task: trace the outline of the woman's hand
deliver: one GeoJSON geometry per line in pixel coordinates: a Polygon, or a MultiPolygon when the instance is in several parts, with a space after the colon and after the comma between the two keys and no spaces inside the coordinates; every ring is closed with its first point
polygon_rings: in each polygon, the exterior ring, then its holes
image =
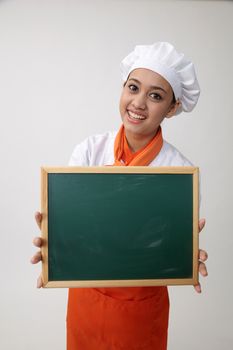
{"type": "MultiPolygon", "coordinates": [[[[33,264],[37,264],[38,262],[42,261],[41,249],[31,258],[31,263],[33,264]]],[[[33,239],[33,243],[35,247],[41,248],[43,243],[43,242],[41,237],[36,237],[33,239]]],[[[35,215],[35,219],[39,228],[41,229],[42,215],[40,212],[36,212],[35,215]]],[[[42,276],[40,275],[37,280],[37,288],[41,288],[43,284],[42,280],[42,276]]]]}
{"type": "MultiPolygon", "coordinates": [[[[206,266],[204,262],[208,259],[208,255],[207,252],[201,249],[199,249],[199,273],[204,277],[208,276],[208,274],[206,266]]],[[[201,232],[205,225],[205,219],[201,219],[199,222],[199,233],[201,232]]],[[[197,293],[201,293],[201,286],[199,282],[198,284],[194,286],[195,289],[197,293]]]]}

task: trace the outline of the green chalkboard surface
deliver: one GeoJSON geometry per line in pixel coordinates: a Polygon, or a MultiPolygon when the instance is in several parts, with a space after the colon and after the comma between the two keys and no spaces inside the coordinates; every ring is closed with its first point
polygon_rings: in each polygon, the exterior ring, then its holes
{"type": "Polygon", "coordinates": [[[46,242],[43,252],[43,278],[45,287],[106,286],[161,285],[174,284],[196,284],[197,280],[198,241],[198,193],[197,168],[186,167],[172,168],[122,167],[73,168],[42,168],[42,214],[46,218],[42,224],[43,237],[46,242]]]}

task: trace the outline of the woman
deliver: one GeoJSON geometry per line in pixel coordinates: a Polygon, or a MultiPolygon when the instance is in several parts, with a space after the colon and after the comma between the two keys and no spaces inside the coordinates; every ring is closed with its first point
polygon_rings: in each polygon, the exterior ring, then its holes
{"type": "MultiPolygon", "coordinates": [[[[70,166],[96,166],[100,165],[135,166],[187,166],[192,165],[178,150],[164,140],[162,136],[161,124],[164,118],[170,118],[183,111],[188,112],[194,108],[198,100],[200,91],[193,64],[185,59],[183,54],[178,53],[170,43],[160,42],[147,46],[137,46],[122,62],[121,67],[124,84],[120,100],[120,112],[122,120],[122,125],[119,131],[91,137],[76,147],[70,159],[70,166]]],[[[124,288],[118,288],[88,288],[70,289],[69,294],[67,320],[67,350],[74,350],[78,349],[85,350],[99,349],[103,350],[118,349],[126,349],[165,350],[167,346],[167,337],[169,306],[167,287],[138,287],[124,288]]],[[[208,275],[204,262],[207,258],[207,252],[200,250],[199,255],[199,271],[204,276],[208,275]]],[[[42,259],[39,251],[32,259],[32,263],[37,263],[42,259]]],[[[42,219],[41,213],[36,213],[36,219],[39,227],[42,219]]],[[[34,244],[39,247],[43,244],[40,238],[35,238],[34,244]]],[[[204,226],[205,220],[201,220],[199,224],[200,232],[204,226]]],[[[195,289],[199,294],[201,291],[201,285],[196,285],[195,289]]],[[[41,277],[38,281],[38,287],[42,286],[41,277]]]]}

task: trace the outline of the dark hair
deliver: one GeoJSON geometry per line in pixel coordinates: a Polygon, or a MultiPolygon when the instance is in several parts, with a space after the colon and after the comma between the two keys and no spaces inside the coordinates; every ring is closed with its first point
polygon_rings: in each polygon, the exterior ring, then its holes
{"type": "Polygon", "coordinates": [[[173,95],[172,104],[175,104],[176,103],[176,99],[173,91],[173,95]]]}

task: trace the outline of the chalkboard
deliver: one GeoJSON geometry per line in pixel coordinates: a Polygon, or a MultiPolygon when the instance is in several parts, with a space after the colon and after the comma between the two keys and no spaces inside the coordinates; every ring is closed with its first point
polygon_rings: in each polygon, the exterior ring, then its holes
{"type": "Polygon", "coordinates": [[[42,250],[42,274],[44,287],[97,287],[138,286],[198,284],[198,167],[83,167],[48,168],[42,167],[42,235],[44,244],[42,250]]]}

